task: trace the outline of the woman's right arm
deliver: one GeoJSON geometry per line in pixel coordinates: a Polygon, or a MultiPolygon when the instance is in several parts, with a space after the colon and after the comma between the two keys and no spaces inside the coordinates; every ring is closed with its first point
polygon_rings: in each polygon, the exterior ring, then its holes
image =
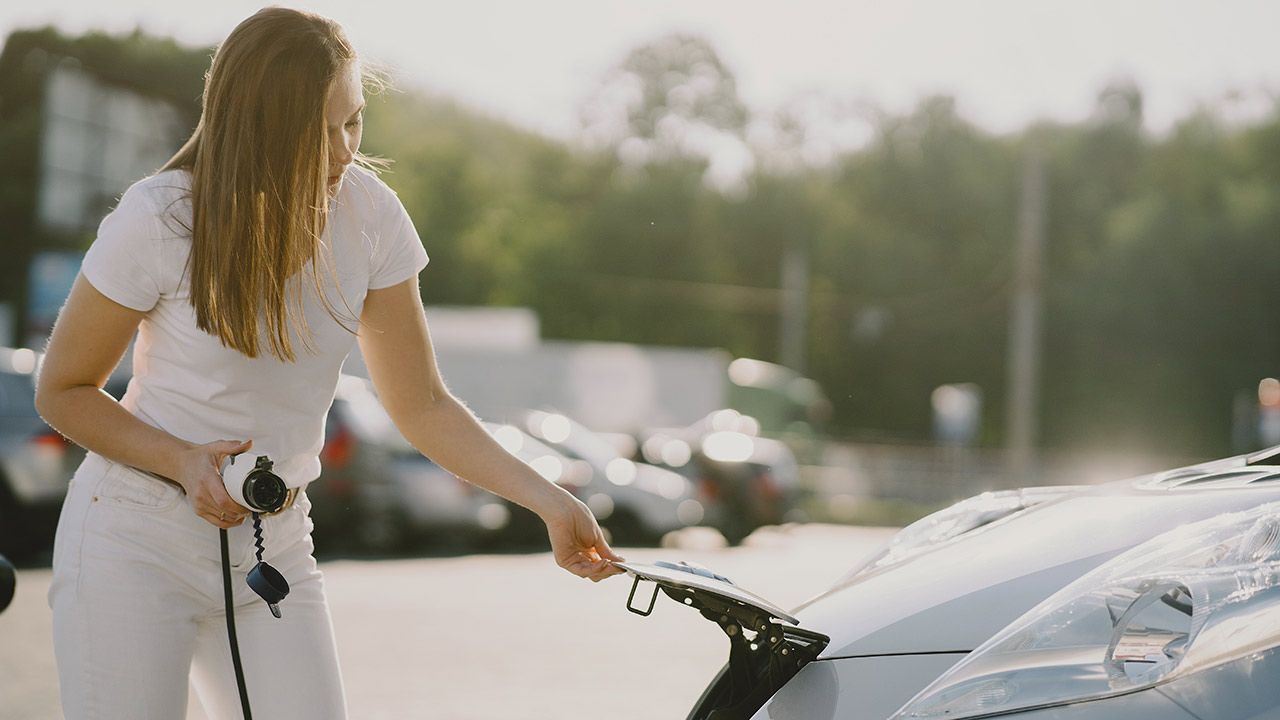
{"type": "Polygon", "coordinates": [[[220,463],[228,455],[248,449],[248,444],[230,440],[198,445],[174,436],[135,417],[102,389],[113,369],[118,364],[145,313],[121,305],[103,295],[80,274],[76,279],[70,294],[57,319],[37,379],[35,404],[37,412],[57,431],[79,445],[110,460],[172,479],[185,489],[197,514],[221,528],[239,524],[247,510],[234,502],[226,493],[219,474],[220,463]],[[219,520],[224,513],[229,520],[219,520]]]}

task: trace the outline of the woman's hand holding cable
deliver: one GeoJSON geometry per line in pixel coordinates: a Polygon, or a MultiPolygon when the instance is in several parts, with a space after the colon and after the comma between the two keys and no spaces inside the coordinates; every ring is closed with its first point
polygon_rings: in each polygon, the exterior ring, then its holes
{"type": "Polygon", "coordinates": [[[252,440],[240,441],[221,440],[193,447],[183,453],[178,477],[172,478],[183,487],[196,514],[214,526],[224,529],[242,524],[251,511],[235,502],[227,493],[220,471],[225,458],[247,451],[251,446],[252,440]]]}

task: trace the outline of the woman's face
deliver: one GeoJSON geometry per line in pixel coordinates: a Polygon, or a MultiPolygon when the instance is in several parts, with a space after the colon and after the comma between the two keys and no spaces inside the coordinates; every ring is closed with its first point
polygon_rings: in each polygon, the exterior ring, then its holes
{"type": "Polygon", "coordinates": [[[329,144],[328,191],[329,197],[334,197],[341,185],[344,174],[353,160],[361,142],[363,126],[362,118],[365,102],[358,62],[349,62],[329,87],[325,111],[326,130],[329,144]]]}

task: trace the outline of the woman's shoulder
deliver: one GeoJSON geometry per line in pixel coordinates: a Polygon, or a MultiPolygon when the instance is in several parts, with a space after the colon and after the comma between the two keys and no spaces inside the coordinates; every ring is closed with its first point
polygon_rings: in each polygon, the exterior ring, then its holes
{"type": "Polygon", "coordinates": [[[189,196],[191,187],[191,175],[188,170],[180,168],[166,170],[162,170],[136,181],[125,191],[125,195],[136,195],[144,197],[159,209],[164,206],[164,201],[177,197],[189,196]]]}
{"type": "Polygon", "coordinates": [[[170,239],[178,237],[189,237],[191,210],[191,173],[183,167],[156,172],[133,183],[122,196],[118,207],[135,206],[139,212],[144,212],[156,218],[158,239],[170,239]]]}
{"type": "Polygon", "coordinates": [[[396,193],[382,178],[378,173],[365,167],[353,164],[347,170],[345,179],[347,184],[342,201],[350,204],[358,212],[381,213],[393,208],[400,202],[396,193]]]}
{"type": "Polygon", "coordinates": [[[149,310],[163,297],[174,292],[181,274],[183,257],[175,249],[181,249],[175,239],[181,236],[164,220],[173,199],[189,192],[189,183],[184,182],[183,171],[164,171],[136,181],[125,190],[114,208],[101,221],[95,238],[86,251],[81,268],[87,279],[101,292],[122,305],[143,311],[149,310]]]}

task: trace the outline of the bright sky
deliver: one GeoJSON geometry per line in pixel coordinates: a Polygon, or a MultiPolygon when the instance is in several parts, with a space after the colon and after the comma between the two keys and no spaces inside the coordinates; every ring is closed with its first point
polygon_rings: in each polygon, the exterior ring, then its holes
{"type": "MultiPolygon", "coordinates": [[[[1234,0],[785,0],[418,0],[321,0],[300,6],[339,20],[361,52],[396,66],[405,86],[425,87],[530,128],[562,138],[576,134],[578,107],[606,70],[635,46],[674,30],[707,36],[737,77],[742,95],[753,111],[770,111],[804,93],[871,101],[895,111],[908,109],[918,97],[940,91],[955,95],[963,115],[995,130],[1013,130],[1041,116],[1074,121],[1089,114],[1096,94],[1111,78],[1130,77],[1146,91],[1148,127],[1161,131],[1200,102],[1218,102],[1230,92],[1244,93],[1232,112],[1250,117],[1269,109],[1280,94],[1280,2],[1234,0]]],[[[89,29],[130,30],[138,25],[150,33],[171,35],[188,44],[214,44],[262,4],[226,0],[198,3],[155,0],[42,0],[37,3],[8,2],[0,6],[0,33],[49,22],[75,34],[89,29]]]]}

